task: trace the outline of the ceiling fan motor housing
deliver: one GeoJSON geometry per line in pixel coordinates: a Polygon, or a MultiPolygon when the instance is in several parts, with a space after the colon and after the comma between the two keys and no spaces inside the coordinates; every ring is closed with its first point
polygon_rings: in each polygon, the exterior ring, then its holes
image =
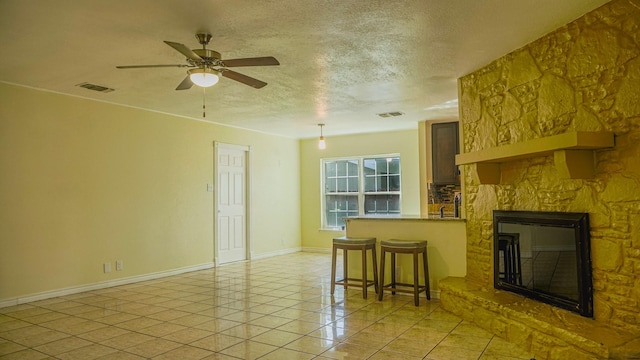
{"type": "Polygon", "coordinates": [[[193,49],[193,53],[194,52],[198,55],[205,60],[209,60],[213,59],[218,60],[221,58],[221,54],[218,52],[213,50],[207,49],[193,49]]]}
{"type": "Polygon", "coordinates": [[[203,59],[200,61],[193,60],[188,58],[186,59],[191,65],[199,67],[208,67],[221,66],[220,62],[221,56],[219,52],[213,50],[207,49],[193,49],[193,53],[194,52],[203,59]]]}

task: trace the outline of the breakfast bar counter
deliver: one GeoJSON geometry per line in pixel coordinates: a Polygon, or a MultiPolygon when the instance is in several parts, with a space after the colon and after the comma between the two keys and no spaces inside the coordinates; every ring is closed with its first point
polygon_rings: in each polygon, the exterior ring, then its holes
{"type": "MultiPolygon", "coordinates": [[[[466,276],[466,224],[464,219],[449,217],[391,216],[359,216],[345,218],[346,226],[346,236],[361,238],[375,237],[378,243],[383,240],[393,239],[402,240],[428,240],[428,255],[431,290],[431,295],[435,298],[439,298],[438,281],[449,276],[462,277],[466,276]]],[[[412,271],[410,258],[404,259],[400,256],[398,267],[400,280],[411,281],[412,271]]],[[[349,271],[355,273],[359,271],[359,262],[355,259],[350,262],[349,271]]]]}

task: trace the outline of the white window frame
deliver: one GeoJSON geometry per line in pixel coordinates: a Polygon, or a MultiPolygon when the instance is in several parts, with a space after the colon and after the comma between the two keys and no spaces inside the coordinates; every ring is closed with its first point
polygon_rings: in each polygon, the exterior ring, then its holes
{"type": "MultiPolygon", "coordinates": [[[[345,228],[327,226],[326,211],[326,195],[325,176],[326,162],[342,161],[357,160],[358,166],[358,190],[357,195],[354,193],[344,193],[357,196],[358,202],[358,216],[365,216],[365,195],[398,195],[398,199],[401,212],[402,196],[402,161],[399,153],[391,153],[387,154],[383,154],[326,158],[320,159],[320,192],[321,214],[321,230],[341,231],[345,228]],[[365,159],[376,159],[379,158],[398,158],[400,161],[399,167],[400,185],[400,191],[378,192],[365,192],[365,177],[363,171],[363,164],[365,159]]],[[[398,216],[395,214],[389,214],[387,216],[398,216]]],[[[377,216],[385,216],[378,214],[377,216]]]]}

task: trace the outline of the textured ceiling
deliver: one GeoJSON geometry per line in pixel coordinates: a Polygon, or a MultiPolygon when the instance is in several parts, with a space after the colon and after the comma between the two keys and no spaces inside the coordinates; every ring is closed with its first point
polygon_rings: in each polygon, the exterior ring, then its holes
{"type": "Polygon", "coordinates": [[[223,59],[274,55],[280,62],[280,66],[234,68],[234,70],[267,82],[267,87],[256,89],[226,78],[203,94],[208,109],[205,120],[295,138],[315,137],[319,134],[318,123],[326,123],[324,135],[333,135],[417,128],[417,121],[457,117],[457,78],[544,35],[607,2],[603,0],[386,0],[311,1],[307,0],[192,0],[0,0],[0,81],[202,120],[203,90],[194,86],[191,90],[175,91],[176,87],[186,75],[185,68],[115,69],[116,65],[184,63],[184,56],[165,44],[163,40],[181,43],[193,49],[200,48],[194,33],[209,32],[213,37],[208,47],[221,53],[223,59]],[[114,92],[100,93],[75,86],[85,82],[113,88],[114,92]],[[403,116],[382,118],[375,114],[401,111],[403,116]]]}

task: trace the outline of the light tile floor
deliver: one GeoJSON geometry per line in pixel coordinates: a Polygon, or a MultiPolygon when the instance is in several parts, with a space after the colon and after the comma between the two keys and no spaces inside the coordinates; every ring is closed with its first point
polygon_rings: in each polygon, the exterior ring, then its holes
{"type": "Polygon", "coordinates": [[[303,252],[240,263],[153,280],[44,300],[0,309],[0,359],[62,359],[66,360],[121,359],[347,359],[529,359],[533,356],[442,309],[437,300],[427,301],[423,296],[419,307],[414,306],[412,296],[387,294],[381,303],[377,301],[372,291],[366,301],[359,290],[337,288],[335,296],[330,295],[330,255],[303,252]]]}

